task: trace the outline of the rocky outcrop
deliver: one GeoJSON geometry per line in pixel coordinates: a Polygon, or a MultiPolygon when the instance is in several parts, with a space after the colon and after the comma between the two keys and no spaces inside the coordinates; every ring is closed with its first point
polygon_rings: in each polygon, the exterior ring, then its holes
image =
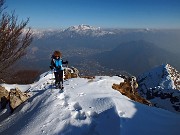
{"type": "Polygon", "coordinates": [[[0,86],[0,101],[1,103],[1,98],[4,97],[8,98],[9,93],[4,87],[0,86]]]}
{"type": "Polygon", "coordinates": [[[64,69],[65,73],[64,71],[65,75],[65,79],[75,78],[79,77],[79,72],[77,68],[73,67],[69,68],[66,68],[64,69]]]}
{"type": "Polygon", "coordinates": [[[112,88],[119,91],[122,94],[133,100],[147,105],[152,106],[151,102],[150,102],[147,100],[143,98],[139,95],[137,91],[138,85],[136,81],[136,77],[132,76],[132,77],[123,76],[119,76],[122,77],[124,80],[124,82],[122,82],[119,84],[113,84],[112,88]]]}
{"type": "Polygon", "coordinates": [[[166,67],[167,70],[170,76],[170,77],[174,83],[175,89],[180,90],[180,74],[176,69],[171,66],[172,65],[167,64],[166,67]]]}
{"type": "Polygon", "coordinates": [[[1,101],[0,99],[1,104],[1,108],[3,109],[6,108],[7,104],[9,104],[11,109],[11,111],[13,111],[20,105],[27,100],[30,96],[30,94],[28,93],[21,92],[18,88],[12,89],[8,92],[4,87],[0,86],[0,93],[1,101]]]}
{"type": "Polygon", "coordinates": [[[9,93],[4,87],[0,86],[0,99],[1,107],[3,110],[6,106],[8,102],[9,98],[9,93]]]}
{"type": "Polygon", "coordinates": [[[13,89],[11,89],[9,93],[9,96],[10,106],[12,109],[13,110],[19,106],[21,104],[27,100],[30,96],[30,94],[22,92],[17,88],[13,89]]]}

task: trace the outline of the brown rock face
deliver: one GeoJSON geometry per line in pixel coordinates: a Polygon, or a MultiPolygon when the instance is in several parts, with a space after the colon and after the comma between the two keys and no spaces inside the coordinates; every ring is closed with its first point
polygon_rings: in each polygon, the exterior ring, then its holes
{"type": "Polygon", "coordinates": [[[120,84],[113,84],[112,88],[119,91],[120,93],[135,101],[151,106],[153,105],[147,100],[143,98],[139,95],[137,91],[138,85],[135,78],[134,77],[132,78],[125,78],[123,83],[122,81],[120,84]]]}
{"type": "Polygon", "coordinates": [[[9,93],[4,87],[0,86],[0,97],[1,109],[2,109],[6,108],[7,102],[8,104],[9,97],[9,93]]]}
{"type": "Polygon", "coordinates": [[[1,107],[2,109],[6,108],[6,107],[9,102],[10,107],[12,111],[16,108],[21,104],[27,100],[30,96],[30,94],[22,92],[17,88],[13,89],[11,89],[9,93],[4,87],[0,86],[0,97],[1,107]]]}
{"type": "Polygon", "coordinates": [[[14,109],[27,100],[30,96],[29,94],[21,92],[17,87],[16,89],[14,89],[10,90],[9,95],[10,106],[13,110],[14,109]]]}
{"type": "Polygon", "coordinates": [[[0,86],[0,101],[1,103],[1,98],[4,97],[8,98],[9,93],[4,87],[0,86]]]}
{"type": "Polygon", "coordinates": [[[65,79],[75,78],[79,77],[79,72],[77,68],[73,67],[69,68],[65,68],[65,79]]]}

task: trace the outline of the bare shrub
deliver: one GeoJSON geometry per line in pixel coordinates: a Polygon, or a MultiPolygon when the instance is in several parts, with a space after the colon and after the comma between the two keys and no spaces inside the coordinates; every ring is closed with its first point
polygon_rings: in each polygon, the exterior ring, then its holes
{"type": "Polygon", "coordinates": [[[34,82],[39,76],[40,75],[40,71],[36,70],[20,70],[18,71],[14,74],[7,80],[6,81],[7,83],[16,84],[30,84],[34,82]]]}
{"type": "Polygon", "coordinates": [[[15,11],[10,14],[4,11],[6,9],[2,6],[4,5],[4,0],[0,0],[0,79],[3,79],[4,76],[6,76],[6,70],[27,52],[24,50],[29,46],[32,41],[32,33],[30,28],[29,28],[25,30],[25,28],[27,25],[29,21],[29,19],[28,19],[25,21],[22,20],[19,24],[18,19],[19,18],[15,15],[15,11]]]}

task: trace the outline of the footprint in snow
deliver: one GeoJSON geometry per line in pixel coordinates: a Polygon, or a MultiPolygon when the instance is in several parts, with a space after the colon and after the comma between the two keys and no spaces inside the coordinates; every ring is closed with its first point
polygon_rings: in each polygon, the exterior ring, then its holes
{"type": "Polygon", "coordinates": [[[118,113],[120,117],[124,117],[125,116],[125,112],[121,111],[118,111],[118,113]]]}
{"type": "Polygon", "coordinates": [[[77,111],[82,110],[82,108],[78,102],[72,102],[70,105],[69,109],[72,111],[77,111]]]}
{"type": "Polygon", "coordinates": [[[88,117],[93,118],[94,118],[98,117],[98,113],[94,111],[87,111],[87,113],[88,117]]]}
{"type": "Polygon", "coordinates": [[[45,88],[45,85],[43,83],[40,87],[40,91],[41,90],[45,88]]]}
{"type": "Polygon", "coordinates": [[[87,116],[86,115],[84,111],[80,110],[78,111],[76,111],[71,113],[73,118],[79,120],[85,120],[87,116]]]}
{"type": "Polygon", "coordinates": [[[72,118],[79,120],[85,120],[87,118],[86,114],[82,109],[82,108],[78,102],[72,102],[71,104],[70,102],[69,110],[73,111],[71,112],[72,118]]]}
{"type": "Polygon", "coordinates": [[[78,96],[83,96],[87,94],[84,93],[78,93],[78,96]]]}
{"type": "Polygon", "coordinates": [[[66,107],[67,106],[69,105],[67,101],[65,101],[67,100],[63,101],[61,105],[66,107]]]}
{"type": "Polygon", "coordinates": [[[58,99],[64,100],[65,99],[65,95],[62,93],[59,94],[55,97],[58,99]]]}

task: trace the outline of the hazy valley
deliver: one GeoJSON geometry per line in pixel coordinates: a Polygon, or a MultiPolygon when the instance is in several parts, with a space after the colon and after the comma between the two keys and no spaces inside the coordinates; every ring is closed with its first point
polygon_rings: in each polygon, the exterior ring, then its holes
{"type": "Polygon", "coordinates": [[[178,60],[180,53],[180,37],[180,30],[172,30],[150,29],[107,29],[95,28],[91,26],[85,25],[81,25],[77,26],[74,26],[64,30],[34,30],[34,40],[31,46],[28,48],[27,55],[20,60],[19,64],[15,64],[20,68],[27,69],[37,69],[43,72],[49,70],[49,64],[52,53],[54,50],[58,50],[62,51],[63,55],[63,59],[69,61],[69,66],[77,67],[82,75],[110,75],[119,74],[122,72],[128,72],[129,74],[138,75],[149,69],[158,65],[169,63],[173,66],[178,70],[180,70],[180,63],[178,60]]]}

